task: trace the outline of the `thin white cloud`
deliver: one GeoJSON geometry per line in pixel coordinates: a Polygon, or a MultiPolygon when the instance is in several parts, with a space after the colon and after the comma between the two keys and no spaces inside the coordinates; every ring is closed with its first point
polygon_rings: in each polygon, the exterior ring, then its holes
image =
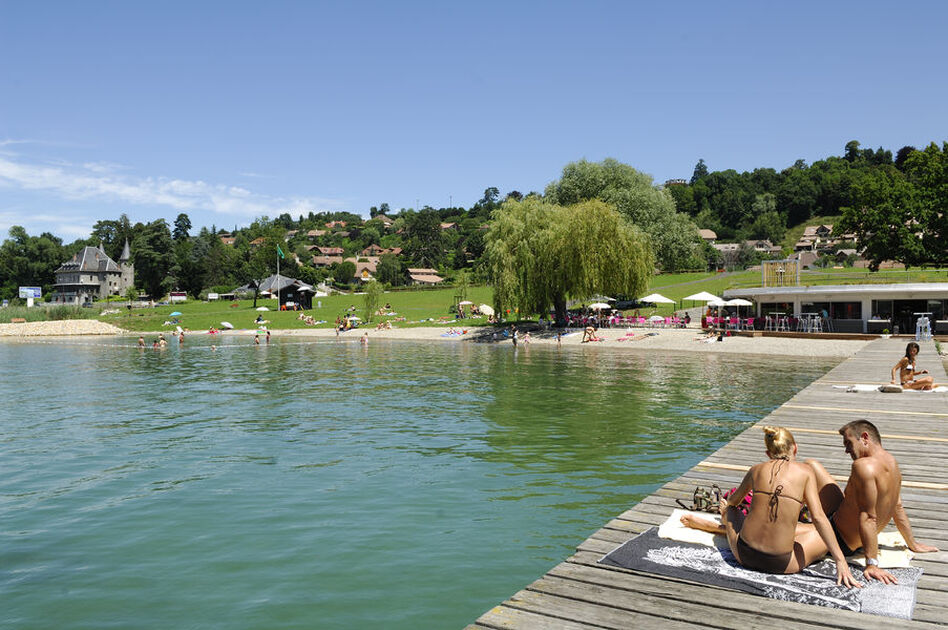
{"type": "Polygon", "coordinates": [[[7,236],[11,227],[17,225],[25,227],[28,234],[36,236],[44,232],[49,232],[61,238],[67,242],[71,240],[88,238],[92,230],[92,225],[88,222],[88,218],[78,213],[70,215],[64,213],[58,214],[28,214],[19,208],[0,210],[0,241],[7,236]]]}
{"type": "Polygon", "coordinates": [[[122,202],[145,206],[157,206],[170,208],[177,212],[206,211],[232,216],[255,217],[291,212],[341,208],[345,205],[340,200],[304,197],[288,198],[257,194],[243,187],[160,177],[135,177],[117,173],[123,166],[106,163],[89,163],[78,165],[60,162],[51,165],[25,162],[14,156],[0,158],[0,185],[27,191],[43,191],[68,200],[98,200],[122,202]]]}

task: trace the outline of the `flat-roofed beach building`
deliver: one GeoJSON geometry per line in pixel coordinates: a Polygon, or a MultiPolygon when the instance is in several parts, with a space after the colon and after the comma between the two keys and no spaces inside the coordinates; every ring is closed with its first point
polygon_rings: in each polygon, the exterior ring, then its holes
{"type": "Polygon", "coordinates": [[[897,325],[900,333],[914,333],[919,314],[926,313],[936,334],[948,334],[948,283],[865,284],[843,285],[762,287],[724,290],[724,299],[741,298],[752,300],[756,305],[758,318],[773,313],[781,313],[798,317],[804,313],[826,313],[835,332],[880,333],[886,329],[893,333],[897,325]]]}

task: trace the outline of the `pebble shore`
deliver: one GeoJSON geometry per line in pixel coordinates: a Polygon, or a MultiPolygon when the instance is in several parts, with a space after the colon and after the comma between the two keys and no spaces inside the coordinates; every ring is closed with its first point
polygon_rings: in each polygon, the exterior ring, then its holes
{"type": "Polygon", "coordinates": [[[75,319],[73,320],[43,321],[19,323],[8,323],[0,324],[0,337],[66,336],[81,335],[120,335],[126,332],[120,328],[97,320],[83,319],[75,319]]]}

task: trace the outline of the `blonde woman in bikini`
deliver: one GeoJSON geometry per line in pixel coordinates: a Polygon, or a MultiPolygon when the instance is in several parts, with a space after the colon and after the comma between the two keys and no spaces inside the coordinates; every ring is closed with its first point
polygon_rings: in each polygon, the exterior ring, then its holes
{"type": "Polygon", "coordinates": [[[796,573],[823,556],[827,548],[837,566],[837,583],[852,587],[862,587],[853,576],[840,548],[831,525],[821,506],[814,471],[809,465],[796,462],[797,446],[791,432],[784,427],[764,426],[768,461],[752,466],[735,492],[721,501],[720,508],[722,524],[691,515],[682,516],[682,523],[689,527],[727,536],[732,553],[740,564],[748,568],[775,574],[796,573]],[[747,517],[738,508],[742,498],[753,489],[753,498],[747,517]],[[800,510],[805,504],[809,509],[814,524],[799,523],[800,510]]]}
{"type": "Polygon", "coordinates": [[[905,354],[892,369],[891,374],[891,383],[896,384],[896,371],[899,371],[899,383],[904,389],[923,390],[931,390],[933,387],[933,378],[929,375],[917,379],[918,375],[928,374],[928,370],[916,370],[917,356],[920,349],[918,342],[908,342],[906,349],[905,354]]]}

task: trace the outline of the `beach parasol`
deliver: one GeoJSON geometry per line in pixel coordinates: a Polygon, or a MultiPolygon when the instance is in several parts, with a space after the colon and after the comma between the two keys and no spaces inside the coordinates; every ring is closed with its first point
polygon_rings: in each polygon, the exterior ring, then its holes
{"type": "Polygon", "coordinates": [[[269,308],[265,306],[261,306],[261,307],[256,308],[256,310],[261,312],[270,310],[269,308]]]}
{"type": "Polygon", "coordinates": [[[638,299],[640,302],[651,303],[661,303],[674,304],[675,301],[665,297],[658,293],[654,293],[647,296],[638,299]]]}
{"type": "Polygon", "coordinates": [[[494,315],[495,311],[492,307],[486,304],[482,304],[478,307],[480,312],[484,314],[489,316],[494,315]]]}
{"type": "Polygon", "coordinates": [[[754,304],[746,299],[740,298],[734,298],[729,300],[724,303],[729,306],[734,306],[738,307],[738,315],[740,318],[740,306],[751,306],[754,304]]]}
{"type": "Polygon", "coordinates": [[[609,304],[602,302],[598,302],[589,305],[589,308],[596,310],[609,309],[613,308],[609,304]]]}
{"type": "Polygon", "coordinates": [[[468,300],[465,300],[458,303],[460,305],[473,305],[473,302],[468,300]]]}
{"type": "Polygon", "coordinates": [[[220,322],[220,327],[226,329],[233,329],[234,327],[232,323],[225,321],[220,322]]]}
{"type": "Polygon", "coordinates": [[[178,311],[177,311],[170,313],[170,315],[169,316],[173,317],[182,315],[182,313],[178,311]]]}
{"type": "Polygon", "coordinates": [[[687,300],[698,301],[706,302],[719,299],[718,297],[706,291],[702,291],[702,292],[685,297],[683,300],[687,300]]]}

